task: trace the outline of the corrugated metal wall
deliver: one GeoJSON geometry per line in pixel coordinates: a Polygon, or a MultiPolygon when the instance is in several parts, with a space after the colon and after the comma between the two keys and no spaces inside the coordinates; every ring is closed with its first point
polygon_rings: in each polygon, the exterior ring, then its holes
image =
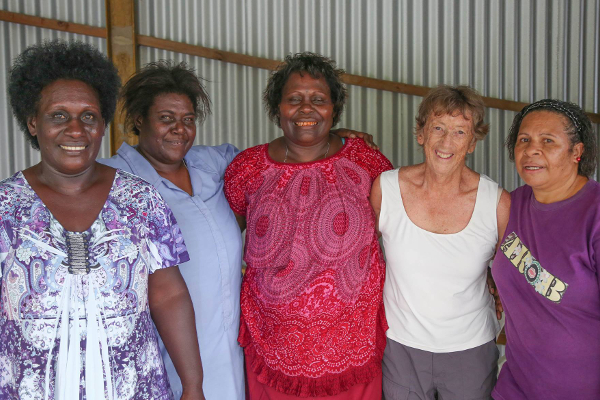
{"type": "MultiPolygon", "coordinates": [[[[288,52],[313,51],[332,57],[349,73],[431,87],[441,83],[472,85],[484,95],[526,102],[548,97],[570,100],[580,104],[588,111],[600,112],[600,0],[455,0],[180,0],[137,0],[138,30],[140,34],[273,59],[282,59],[288,52]]],[[[268,119],[262,107],[261,95],[268,76],[268,71],[148,48],[140,47],[140,64],[162,59],[186,60],[206,79],[214,111],[198,132],[198,142],[211,145],[230,142],[242,148],[269,141],[281,133],[268,119]]],[[[384,153],[397,165],[407,165],[423,160],[413,136],[414,116],[421,97],[349,86],[350,97],[340,125],[374,134],[384,153]]],[[[478,171],[486,173],[511,190],[520,184],[503,148],[503,141],[515,112],[489,109],[490,134],[479,146],[468,163],[478,171]]],[[[95,1],[50,1],[45,5],[27,9],[18,1],[0,1],[0,8],[100,26],[104,25],[104,3],[95,1]]],[[[44,36],[43,30],[0,23],[4,52],[0,54],[0,74],[5,74],[6,64],[28,44],[44,36]]],[[[6,150],[1,149],[0,176],[27,164],[5,161],[6,150]]],[[[4,130],[14,133],[14,124],[3,117],[4,130]]],[[[0,99],[0,115],[5,116],[5,99],[0,99]]],[[[93,38],[101,49],[105,49],[105,42],[93,38]]]]}

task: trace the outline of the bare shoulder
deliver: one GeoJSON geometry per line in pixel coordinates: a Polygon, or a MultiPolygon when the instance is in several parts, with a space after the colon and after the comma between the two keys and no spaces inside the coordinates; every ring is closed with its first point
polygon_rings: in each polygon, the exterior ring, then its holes
{"type": "Polygon", "coordinates": [[[510,194],[507,190],[503,189],[502,188],[502,193],[498,204],[497,211],[498,216],[502,215],[506,215],[506,219],[508,219],[508,216],[510,212],[511,199],[510,194]]]}
{"type": "Polygon", "coordinates": [[[461,177],[461,191],[465,192],[478,191],[479,183],[481,175],[474,171],[469,168],[464,168],[461,177]]]}
{"type": "Polygon", "coordinates": [[[401,167],[399,170],[398,175],[399,183],[403,185],[407,185],[422,186],[424,178],[425,164],[422,163],[409,166],[401,167]]]}

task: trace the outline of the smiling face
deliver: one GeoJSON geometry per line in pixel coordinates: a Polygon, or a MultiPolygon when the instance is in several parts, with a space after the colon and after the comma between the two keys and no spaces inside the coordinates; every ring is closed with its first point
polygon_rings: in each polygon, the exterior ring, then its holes
{"type": "Polygon", "coordinates": [[[280,125],[286,138],[298,145],[305,146],[311,146],[327,138],[333,122],[333,105],[329,87],[324,78],[313,78],[306,72],[302,74],[298,73],[291,74],[283,88],[281,102],[279,106],[279,115],[280,125]]]}
{"type": "Polygon", "coordinates": [[[553,112],[540,110],[528,113],[523,119],[520,126],[514,151],[516,168],[521,178],[536,191],[551,192],[577,177],[578,165],[577,158],[583,154],[583,143],[578,143],[573,146],[567,131],[569,124],[567,117],[553,112]]]}
{"type": "Polygon", "coordinates": [[[179,164],[192,146],[196,135],[196,117],[192,103],[187,95],[173,93],[164,93],[156,96],[153,103],[145,117],[139,116],[135,119],[136,126],[140,132],[139,143],[139,151],[156,167],[161,164],[179,164]]]}
{"type": "Polygon", "coordinates": [[[30,133],[38,139],[43,166],[64,175],[76,175],[85,171],[93,165],[100,149],[105,127],[97,94],[91,86],[79,80],[58,80],[45,87],[42,91],[36,114],[28,120],[28,128],[30,133]]]}
{"type": "Polygon", "coordinates": [[[465,159],[467,154],[474,151],[476,143],[473,133],[473,127],[471,115],[467,114],[467,118],[460,113],[452,115],[448,114],[436,115],[432,113],[428,118],[424,127],[417,135],[417,141],[423,148],[427,165],[434,168],[440,172],[450,172],[465,165],[465,159]]]}

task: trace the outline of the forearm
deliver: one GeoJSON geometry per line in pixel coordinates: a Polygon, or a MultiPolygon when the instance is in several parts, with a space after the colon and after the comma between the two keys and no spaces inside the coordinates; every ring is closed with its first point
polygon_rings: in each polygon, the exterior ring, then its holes
{"type": "Polygon", "coordinates": [[[154,296],[154,301],[150,301],[150,309],[153,320],[181,380],[184,392],[202,393],[202,387],[203,373],[195,324],[194,312],[190,296],[186,289],[169,296],[154,296]]]}

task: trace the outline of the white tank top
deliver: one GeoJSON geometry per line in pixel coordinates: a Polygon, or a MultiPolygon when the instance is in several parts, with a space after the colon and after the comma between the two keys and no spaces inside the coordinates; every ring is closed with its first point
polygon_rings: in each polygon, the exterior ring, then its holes
{"type": "Polygon", "coordinates": [[[387,270],[383,296],[388,326],[387,337],[406,346],[431,352],[453,352],[473,348],[492,340],[499,331],[499,325],[495,315],[494,301],[486,286],[486,279],[488,262],[493,256],[498,237],[496,210],[497,204],[498,185],[484,174],[480,176],[474,211],[468,224],[462,231],[452,234],[438,234],[427,231],[415,225],[408,217],[402,201],[398,179],[398,169],[382,173],[380,179],[382,198],[379,225],[385,250],[387,270]]]}

